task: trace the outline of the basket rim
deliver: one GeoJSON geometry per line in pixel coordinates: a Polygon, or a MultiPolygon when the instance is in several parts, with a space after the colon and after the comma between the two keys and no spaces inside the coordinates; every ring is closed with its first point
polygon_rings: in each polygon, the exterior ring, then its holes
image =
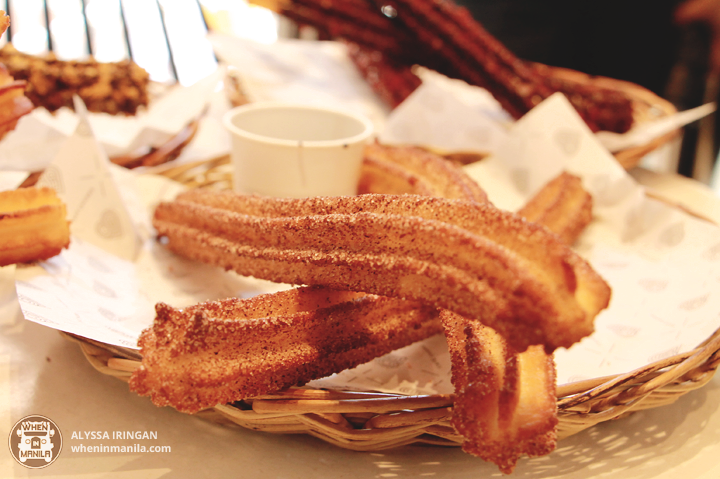
{"type": "MultiPolygon", "coordinates": [[[[715,332],[694,349],[653,362],[628,372],[559,385],[556,391],[559,422],[558,438],[565,438],[601,422],[618,418],[632,411],[660,407],[671,403],[681,396],[704,385],[711,380],[720,364],[720,327],[715,332]]],[[[244,409],[238,403],[217,405],[212,409],[223,417],[243,426],[254,429],[268,419],[279,418],[332,415],[339,416],[346,422],[343,416],[364,413],[372,414],[368,419],[370,429],[388,429],[417,426],[413,439],[419,437],[425,429],[444,421],[448,428],[453,405],[454,394],[410,395],[372,391],[358,391],[323,389],[302,386],[243,400],[252,406],[244,409]],[[417,415],[427,415],[429,411],[435,411],[432,420],[417,415]],[[402,414],[413,419],[402,419],[402,414]]],[[[110,345],[61,331],[62,336],[77,343],[92,366],[102,373],[128,382],[133,371],[141,365],[141,356],[137,350],[110,345]]],[[[270,432],[289,433],[295,431],[280,428],[270,432]]],[[[458,436],[452,445],[461,445],[462,439],[458,436]]],[[[331,437],[321,437],[329,442],[338,442],[331,437]]],[[[417,439],[425,443],[427,438],[417,439]]]]}

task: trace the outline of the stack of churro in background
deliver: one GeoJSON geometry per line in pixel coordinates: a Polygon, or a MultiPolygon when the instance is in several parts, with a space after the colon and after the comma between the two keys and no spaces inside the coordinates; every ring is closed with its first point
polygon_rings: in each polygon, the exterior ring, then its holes
{"type": "Polygon", "coordinates": [[[73,108],[73,96],[78,95],[83,101],[89,111],[113,114],[134,115],[149,103],[148,87],[150,78],[146,71],[130,60],[113,63],[98,62],[92,58],[85,61],[70,61],[58,60],[52,52],[43,57],[31,55],[19,51],[11,44],[7,44],[0,51],[0,62],[4,63],[12,76],[27,82],[26,94],[36,107],[43,107],[52,112],[64,107],[73,108]]]}
{"type": "Polygon", "coordinates": [[[487,89],[513,118],[518,118],[555,92],[564,93],[591,129],[625,133],[633,125],[633,108],[631,99],[620,91],[570,80],[559,70],[519,59],[471,17],[468,11],[450,1],[410,0],[253,0],[258,4],[271,9],[302,25],[309,25],[319,30],[325,38],[343,39],[351,43],[350,50],[351,56],[376,92],[392,106],[397,105],[420,84],[412,71],[413,65],[421,65],[450,77],[487,89]]]}

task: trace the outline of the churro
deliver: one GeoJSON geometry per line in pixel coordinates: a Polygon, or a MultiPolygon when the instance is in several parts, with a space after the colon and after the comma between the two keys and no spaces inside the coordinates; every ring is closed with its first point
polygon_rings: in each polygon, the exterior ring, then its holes
{"type": "Polygon", "coordinates": [[[540,456],[552,452],[556,444],[555,428],[557,423],[555,388],[555,370],[552,356],[545,353],[540,346],[532,346],[522,353],[515,351],[504,339],[491,329],[475,321],[471,321],[447,310],[442,310],[441,317],[452,359],[452,381],[455,388],[452,421],[453,426],[463,437],[463,450],[495,464],[505,473],[511,473],[521,455],[540,456]]]}
{"type": "Polygon", "coordinates": [[[69,224],[66,218],[66,206],[57,196],[54,190],[46,188],[25,188],[0,192],[0,262],[0,266],[31,261],[47,259],[58,254],[61,250],[69,245],[69,224]]]}
{"type": "Polygon", "coordinates": [[[419,303],[351,292],[307,287],[242,300],[237,298],[200,304],[181,310],[160,303],[156,307],[157,316],[153,326],[143,332],[139,341],[143,358],[142,366],[131,377],[130,388],[139,394],[150,396],[157,406],[170,405],[183,412],[193,413],[202,409],[302,384],[369,361],[374,358],[442,331],[437,310],[419,303]]]}
{"type": "Polygon", "coordinates": [[[465,174],[463,170],[450,161],[434,153],[416,146],[390,146],[375,143],[365,147],[358,192],[362,194],[372,193],[387,194],[413,194],[451,199],[461,199],[481,204],[488,203],[487,196],[477,183],[465,174]]]}
{"type": "Polygon", "coordinates": [[[392,109],[396,108],[401,103],[415,90],[421,85],[422,81],[407,65],[389,59],[382,51],[369,49],[353,42],[347,42],[348,55],[373,91],[392,109]]]}
{"type": "Polygon", "coordinates": [[[89,111],[112,114],[134,115],[149,103],[149,74],[135,63],[128,60],[112,63],[98,62],[93,59],[67,61],[58,59],[51,53],[44,56],[34,56],[19,51],[9,42],[0,49],[0,62],[4,63],[13,77],[27,82],[26,95],[36,107],[43,107],[52,112],[62,107],[73,108],[73,96],[78,95],[83,100],[89,111]]]}
{"type": "Polygon", "coordinates": [[[579,235],[592,220],[592,197],[583,187],[579,177],[564,172],[549,182],[518,211],[519,215],[530,221],[541,224],[558,234],[565,243],[570,244],[574,243],[579,235]]]}
{"type": "MultiPolygon", "coordinates": [[[[463,450],[498,465],[503,473],[511,473],[521,455],[536,456],[548,454],[555,449],[557,420],[555,385],[555,369],[552,356],[536,346],[529,347],[525,352],[519,353],[490,328],[444,309],[441,316],[451,356],[453,384],[455,388],[455,396],[452,419],[453,426],[463,437],[463,450]]],[[[521,216],[544,226],[558,235],[569,244],[573,243],[592,219],[592,197],[583,188],[579,178],[564,172],[543,187],[519,212],[521,216]]]]}
{"type": "Polygon", "coordinates": [[[610,288],[585,261],[544,228],[491,206],[464,201],[406,195],[363,195],[355,197],[293,199],[270,198],[203,190],[183,193],[174,201],[161,203],[156,209],[153,222],[160,236],[166,237],[169,249],[186,257],[233,270],[240,274],[291,284],[321,285],[333,288],[423,301],[481,321],[499,332],[520,352],[534,344],[542,344],[549,353],[560,346],[569,346],[592,332],[594,318],[609,302],[610,288]]]}

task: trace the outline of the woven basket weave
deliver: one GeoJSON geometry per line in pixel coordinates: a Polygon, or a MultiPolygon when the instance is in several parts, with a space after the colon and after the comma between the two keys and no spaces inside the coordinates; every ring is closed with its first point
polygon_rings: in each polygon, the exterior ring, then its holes
{"type": "MultiPolygon", "coordinates": [[[[249,429],[278,433],[305,433],[344,448],[363,451],[380,450],[415,443],[454,446],[460,446],[463,441],[450,424],[453,402],[453,395],[404,396],[391,394],[321,390],[307,388],[293,388],[275,394],[248,399],[232,404],[220,405],[198,414],[221,423],[233,423],[249,429]]],[[[664,406],[673,402],[681,396],[704,385],[711,380],[720,362],[720,329],[694,350],[652,363],[625,374],[597,378],[560,386],[556,389],[559,421],[558,438],[564,438],[601,422],[618,418],[634,411],[664,406]]],[[[81,337],[63,333],[68,338],[78,342],[88,361],[99,371],[126,381],[141,363],[139,351],[103,344],[81,337]]],[[[230,173],[226,156],[214,160],[176,166],[162,165],[150,171],[194,187],[230,188],[230,173]]]]}
{"type": "MultiPolygon", "coordinates": [[[[451,446],[459,446],[463,441],[450,424],[453,402],[453,395],[406,396],[387,394],[292,388],[287,390],[230,404],[216,406],[198,414],[221,423],[233,423],[249,429],[277,433],[305,433],[344,448],[365,451],[380,450],[415,443],[451,446]]],[[[681,396],[704,385],[711,380],[720,362],[720,329],[696,349],[658,361],[624,374],[593,379],[557,387],[558,438],[562,439],[604,421],[616,419],[634,411],[670,405],[681,396]]],[[[78,342],[88,361],[100,372],[127,381],[142,361],[137,351],[110,346],[80,337],[63,333],[67,337],[78,342]]]]}
{"type": "MultiPolygon", "coordinates": [[[[622,92],[631,99],[634,123],[639,124],[669,116],[678,112],[673,104],[641,86],[630,82],[604,77],[592,76],[573,70],[547,66],[554,76],[566,82],[600,87],[622,92]]],[[[207,111],[203,111],[174,136],[158,147],[141,148],[136,152],[111,158],[112,162],[129,168],[144,167],[153,167],[167,163],[178,157],[186,146],[191,142],[198,130],[200,121],[207,111]]],[[[614,153],[615,157],[622,167],[628,170],[637,166],[646,155],[679,137],[682,132],[678,129],[659,136],[644,144],[628,148],[614,153]]],[[[228,102],[233,106],[243,105],[250,102],[243,88],[241,76],[237,69],[230,67],[227,72],[224,87],[228,102]]],[[[462,164],[467,164],[478,161],[487,156],[487,152],[463,151],[440,151],[433,149],[434,152],[440,154],[453,161],[462,164]]],[[[208,163],[213,167],[218,165],[217,160],[212,160],[208,163]]],[[[205,169],[206,160],[196,163],[205,169]]],[[[195,181],[190,175],[184,175],[189,182],[195,181]]],[[[227,162],[227,157],[223,157],[220,161],[227,162]]],[[[206,181],[201,178],[200,183],[206,181]]]]}

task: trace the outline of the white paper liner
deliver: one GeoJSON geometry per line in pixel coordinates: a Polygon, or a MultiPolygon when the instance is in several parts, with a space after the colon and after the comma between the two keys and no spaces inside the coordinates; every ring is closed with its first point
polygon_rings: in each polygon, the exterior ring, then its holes
{"type": "MultiPolygon", "coordinates": [[[[278,291],[289,287],[249,278],[244,278],[217,268],[183,259],[171,253],[150,235],[145,233],[143,245],[135,262],[122,259],[76,237],[72,237],[70,247],[57,256],[33,266],[19,266],[16,271],[16,289],[21,308],[26,319],[57,329],[113,345],[136,348],[139,335],[143,329],[152,324],[155,304],[161,301],[179,308],[199,302],[232,297],[249,297],[264,292],[278,291]]],[[[149,234],[149,214],[158,201],[173,199],[182,189],[181,185],[160,177],[141,175],[135,177],[137,184],[131,185],[125,176],[125,189],[136,189],[139,202],[134,204],[135,218],[149,234]]]]}
{"type": "Polygon", "coordinates": [[[338,106],[370,118],[377,132],[382,130],[389,109],[372,91],[348,56],[346,45],[340,42],[281,39],[271,45],[264,44],[220,33],[211,33],[208,37],[218,57],[227,64],[237,68],[246,94],[250,101],[276,101],[300,103],[334,108],[338,106]]]}

